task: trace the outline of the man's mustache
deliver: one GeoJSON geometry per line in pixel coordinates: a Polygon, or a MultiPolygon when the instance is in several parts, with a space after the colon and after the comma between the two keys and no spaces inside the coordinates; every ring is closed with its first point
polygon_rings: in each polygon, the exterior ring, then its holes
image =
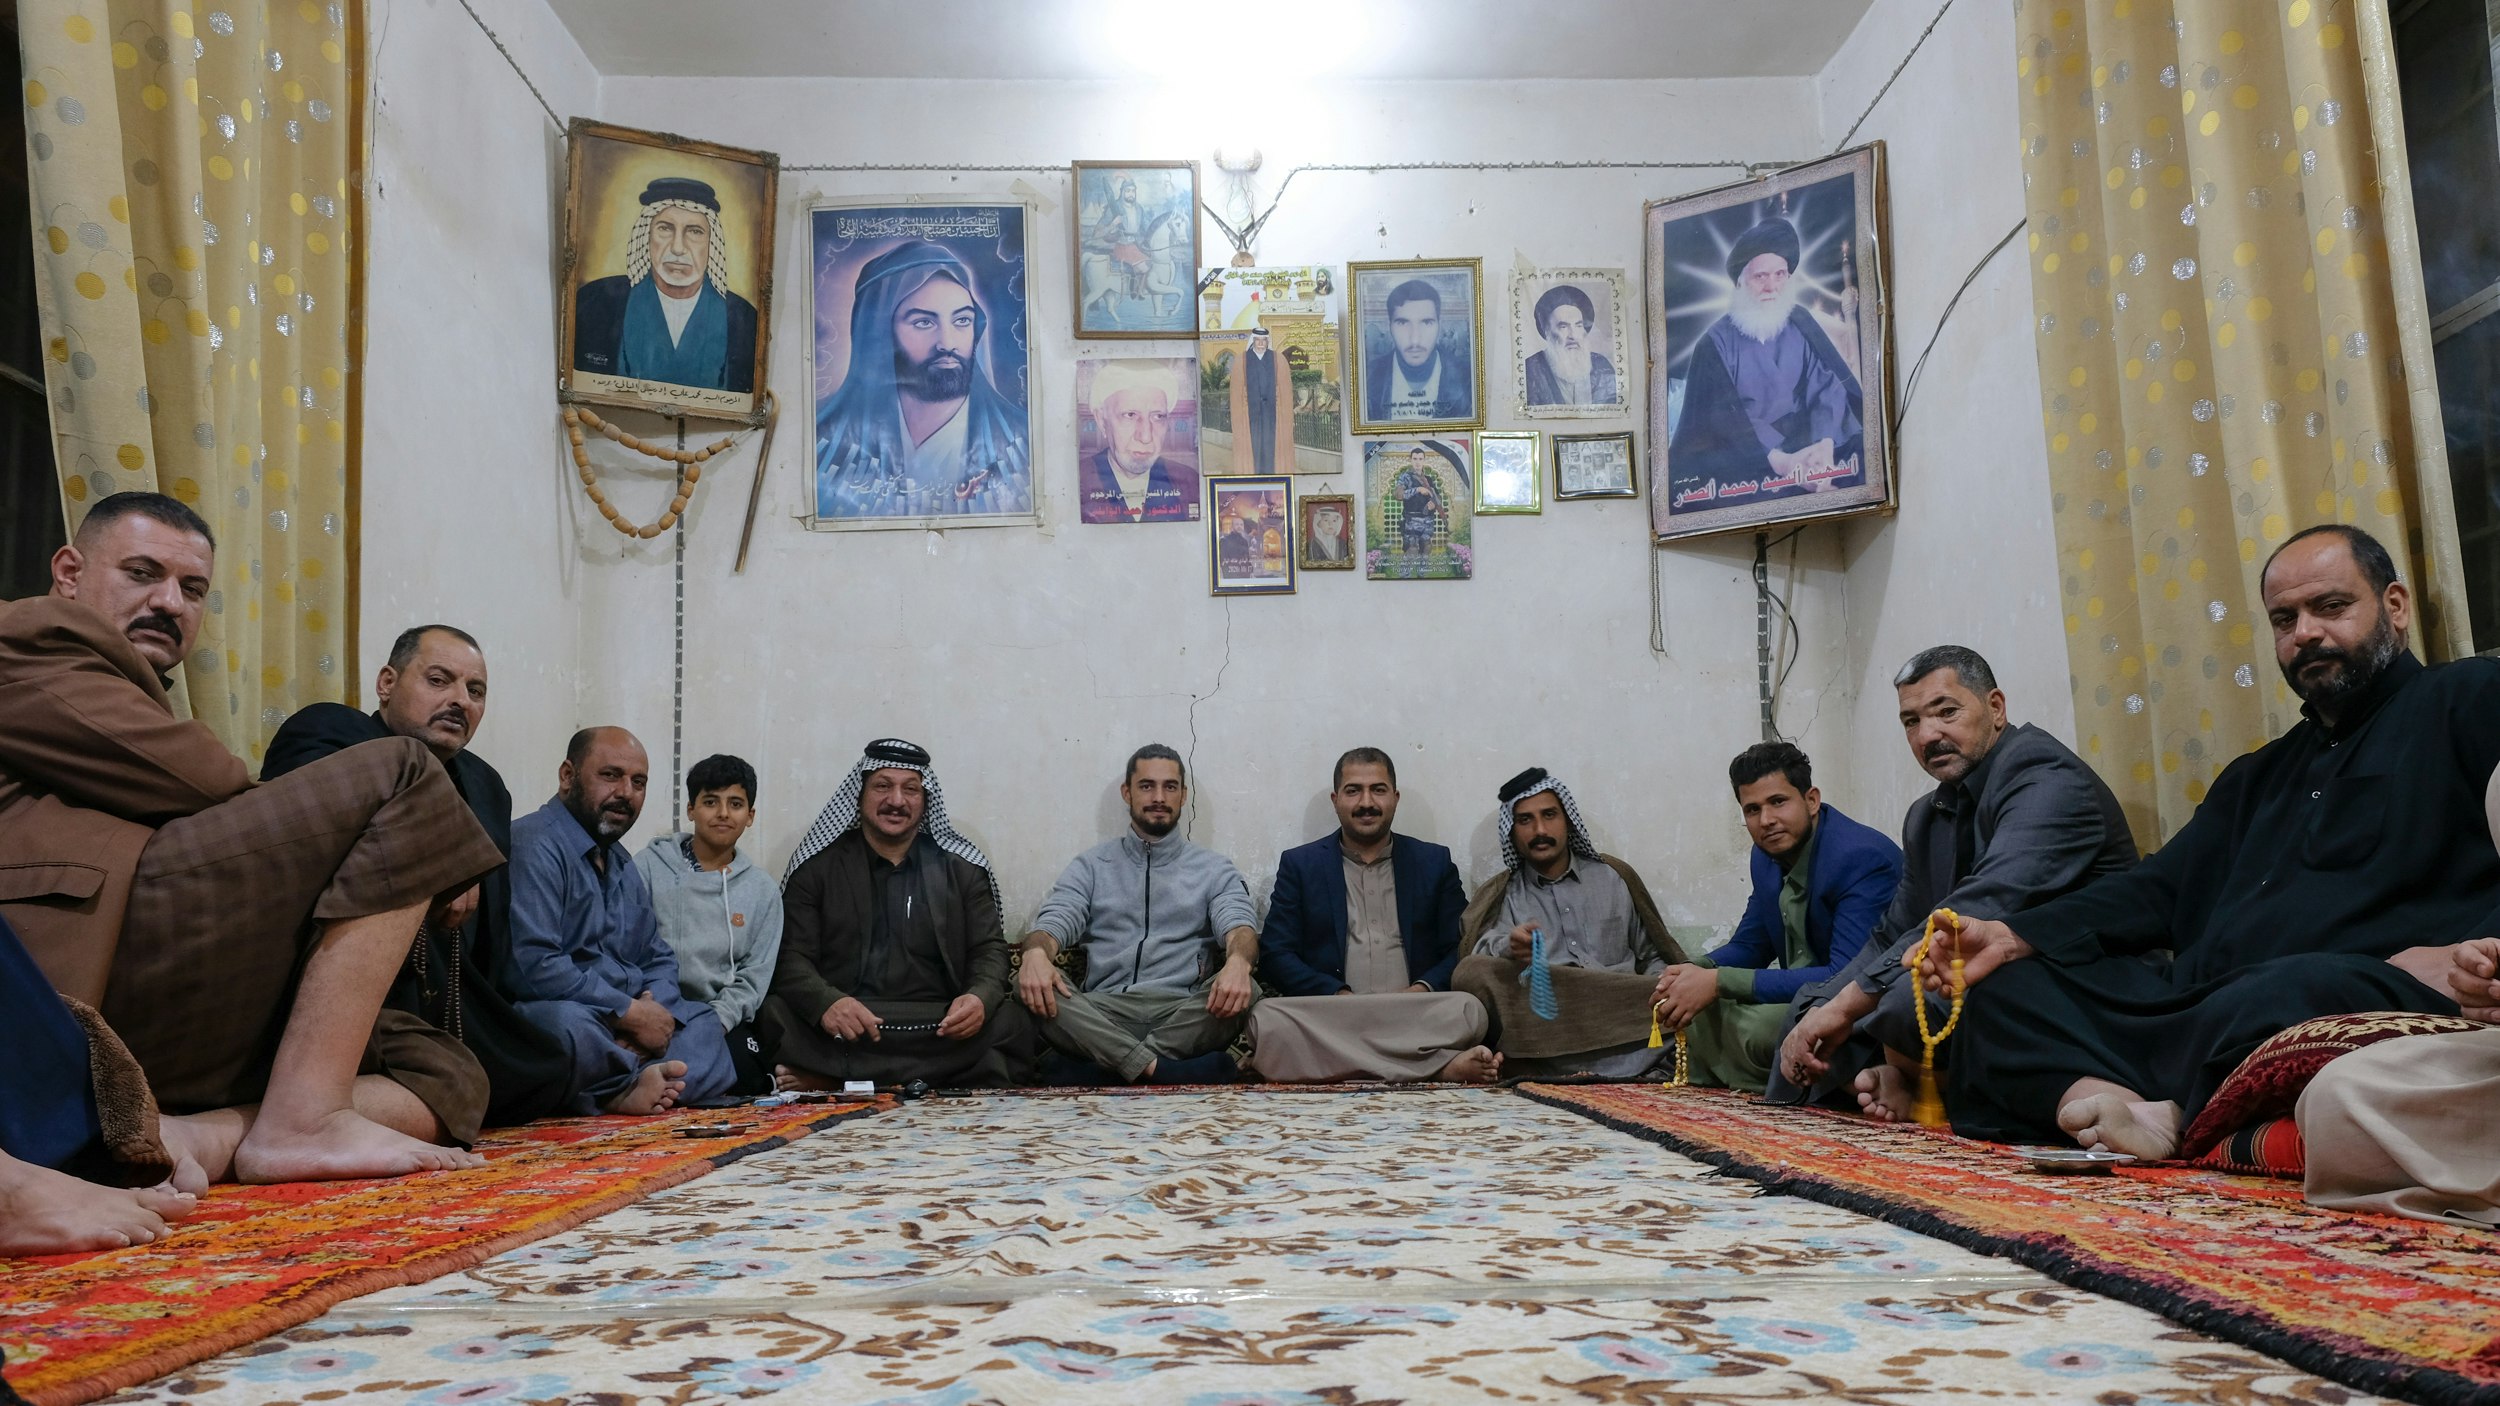
{"type": "Polygon", "coordinates": [[[464,733],[468,730],[468,719],[464,710],[456,706],[442,709],[430,719],[431,724],[451,724],[464,733]]]}
{"type": "Polygon", "coordinates": [[[1528,841],[1528,848],[1533,849],[1550,849],[1556,847],[1560,842],[1552,836],[1535,836],[1528,841]]]}
{"type": "Polygon", "coordinates": [[[2290,670],[2295,674],[2301,673],[2314,664],[2331,663],[2347,667],[2351,662],[2351,656],[2348,651],[2332,645],[2321,644],[2307,647],[2296,654],[2290,670]]]}
{"type": "Polygon", "coordinates": [[[1378,819],[1382,814],[1381,810],[1374,808],[1359,808],[1352,813],[1356,819],[1378,819]]]}
{"type": "Polygon", "coordinates": [[[134,619],[125,631],[126,636],[148,631],[160,633],[178,645],[182,637],[179,622],[167,612],[159,610],[146,613],[134,619]]]}
{"type": "Polygon", "coordinates": [[[1924,754],[1924,760],[1931,762],[1948,757],[1960,755],[1958,747],[1949,742],[1939,742],[1929,744],[1924,754]]]}

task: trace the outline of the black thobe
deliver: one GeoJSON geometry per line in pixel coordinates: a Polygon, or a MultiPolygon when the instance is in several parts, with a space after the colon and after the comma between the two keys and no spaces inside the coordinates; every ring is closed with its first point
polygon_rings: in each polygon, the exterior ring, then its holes
{"type": "Polygon", "coordinates": [[[1246,351],[1238,363],[1246,390],[1246,427],[1250,436],[1254,472],[1263,474],[1275,472],[1276,451],[1277,405],[1279,392],[1278,355],[1272,350],[1264,356],[1246,351]]]}
{"type": "Polygon", "coordinates": [[[855,827],[794,870],[784,884],[784,928],[773,985],[758,1018],[759,1030],[781,1063],[826,1079],[898,1084],[918,1080],[940,1087],[1000,1086],[1025,1074],[1036,1033],[1028,1012],[1007,990],[1008,951],[989,873],[918,835],[898,866],[880,858],[855,827]],[[826,1010],[843,998],[857,999],[884,1023],[876,1040],[837,1040],[820,1024],[826,1010]],[[939,1036],[934,1029],[953,1000],[964,993],[980,997],[988,1016],[982,1030],[965,1040],[939,1036]]]}
{"type": "Polygon", "coordinates": [[[2140,865],[2009,920],[2039,956],[2007,964],[1971,988],[1946,1074],[1947,1103],[1956,1132],[1995,1140],[2064,1139],[2054,1120],[2060,1098],[2077,1078],[2099,1077],[2195,1115],[2255,1047],[2281,1030],[2319,1016],[2388,1010],[2456,1015],[2450,993],[2429,988],[2385,960],[2406,948],[2451,944],[2500,932],[2500,863],[2483,809],[2486,786],[2500,760],[2500,660],[2470,659],[2428,669],[2404,653],[2328,727],[2309,712],[2287,735],[2227,766],[2187,826],[2140,865]]]}
{"type": "MultiPolygon", "coordinates": [[[[414,958],[401,969],[385,1000],[385,1008],[406,1013],[457,1036],[485,1069],[491,1087],[485,1125],[509,1126],[559,1114],[569,1094],[570,1060],[554,1036],[517,1013],[502,988],[510,951],[510,879],[508,867],[495,869],[480,880],[477,914],[457,934],[426,929],[421,937],[422,965],[414,958]],[[460,970],[458,1011],[451,1009],[451,975],[456,963],[460,970]]],[[[292,714],[270,741],[261,776],[268,781],[345,748],[393,735],[378,713],[361,713],[342,704],[317,703],[292,714]]],[[[449,779],[498,848],[510,856],[512,805],[508,789],[492,766],[465,749],[444,763],[449,779]]]]}

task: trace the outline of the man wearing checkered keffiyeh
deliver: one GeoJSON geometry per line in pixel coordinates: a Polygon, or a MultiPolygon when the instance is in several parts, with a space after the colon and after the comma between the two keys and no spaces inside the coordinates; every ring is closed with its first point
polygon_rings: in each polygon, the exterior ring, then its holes
{"type": "Polygon", "coordinates": [[[758,1027],[776,1050],[778,1083],[785,1089],[826,1089],[857,1079],[888,1086],[918,1080],[937,1088],[998,1086],[1021,1080],[1032,1056],[1034,1027],[1022,1004],[1006,999],[1009,963],[995,878],[982,851],[953,828],[927,751],[900,738],[872,741],[794,853],[784,881],[784,931],[778,969],[758,1027]]]}

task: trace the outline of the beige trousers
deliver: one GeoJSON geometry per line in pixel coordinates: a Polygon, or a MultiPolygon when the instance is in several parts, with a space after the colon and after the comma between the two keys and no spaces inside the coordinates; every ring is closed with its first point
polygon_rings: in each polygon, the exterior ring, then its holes
{"type": "Polygon", "coordinates": [[[1433,1079],[1453,1057],[1482,1042],[1487,1026],[1486,1010],[1476,996],[1454,992],[1397,992],[1380,994],[1268,998],[1250,1012],[1251,1066],[1271,1082],[1331,1082],[1351,1080],[1419,1081],[1433,1079]]]}
{"type": "Polygon", "coordinates": [[[2305,1194],[2314,1205],[2437,1220],[2462,1220],[2500,1227],[2500,1027],[2472,1032],[2411,1036],[2383,1041],[2337,1058],[2323,1068],[2302,1094],[2296,1113],[2305,1146],[2305,1194]]]}

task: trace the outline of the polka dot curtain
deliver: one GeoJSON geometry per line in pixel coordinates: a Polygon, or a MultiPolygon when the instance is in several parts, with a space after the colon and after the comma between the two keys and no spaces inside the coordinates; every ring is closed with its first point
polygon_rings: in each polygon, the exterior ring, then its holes
{"type": "Polygon", "coordinates": [[[350,421],[351,164],[357,99],[349,56],[360,28],[352,0],[210,0],[197,6],[160,0],[21,0],[20,13],[37,272],[59,470],[72,521],[111,491],[155,488],[185,501],[210,521],[220,547],[200,645],[180,673],[191,712],[255,762],[282,718],[306,703],[349,696],[352,600],[347,453],[356,428],[350,421]]]}
{"type": "Polygon", "coordinates": [[[2419,561],[2414,432],[2352,4],[2307,0],[2021,0],[2017,58],[2038,354],[2079,744],[2122,801],[2140,843],[2151,845],[2182,826],[2223,766],[2297,722],[2299,704],[2277,669],[2257,581],[2265,557],[2291,533],[2320,522],[2355,523],[2419,561]]]}

